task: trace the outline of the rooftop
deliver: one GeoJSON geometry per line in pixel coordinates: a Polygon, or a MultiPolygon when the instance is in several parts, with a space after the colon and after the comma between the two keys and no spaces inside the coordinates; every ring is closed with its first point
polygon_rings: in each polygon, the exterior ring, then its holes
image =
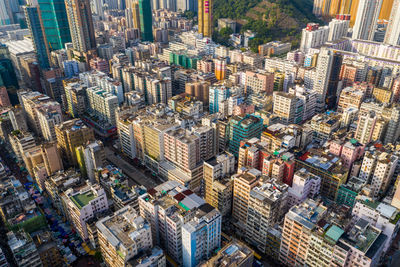
{"type": "Polygon", "coordinates": [[[79,193],[70,197],[70,198],[79,209],[83,209],[81,208],[89,204],[90,201],[96,198],[96,196],[90,191],[86,191],[88,192],[80,193],[79,193]]]}
{"type": "Polygon", "coordinates": [[[124,208],[119,210],[112,215],[108,216],[96,223],[96,225],[101,232],[114,247],[118,248],[121,243],[126,249],[132,246],[140,236],[139,230],[144,229],[149,229],[150,227],[148,223],[140,216],[136,212],[132,207],[128,206],[124,208]]]}

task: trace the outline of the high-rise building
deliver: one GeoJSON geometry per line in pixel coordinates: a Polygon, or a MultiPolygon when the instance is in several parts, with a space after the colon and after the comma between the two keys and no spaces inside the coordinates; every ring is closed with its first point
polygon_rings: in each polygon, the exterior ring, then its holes
{"type": "MultiPolygon", "coordinates": [[[[384,43],[386,43],[393,46],[400,45],[400,1],[398,0],[394,0],[393,3],[392,10],[391,10],[389,22],[387,27],[385,36],[384,43]]],[[[384,6],[382,6],[383,10],[384,6]]]]}
{"type": "Polygon", "coordinates": [[[196,81],[194,82],[186,83],[185,86],[185,93],[189,94],[190,95],[203,102],[204,106],[208,107],[209,105],[209,91],[210,83],[208,82],[196,81]]]}
{"type": "Polygon", "coordinates": [[[265,93],[270,96],[273,92],[274,84],[274,73],[270,73],[265,71],[256,71],[258,72],[250,71],[246,71],[245,74],[245,91],[247,95],[254,93],[265,93]]]}
{"type": "Polygon", "coordinates": [[[65,3],[66,9],[73,47],[77,51],[82,52],[86,52],[89,50],[96,49],[96,44],[94,28],[91,9],[89,0],[66,0],[65,3]]]}
{"type": "Polygon", "coordinates": [[[288,209],[287,202],[288,190],[289,186],[272,178],[271,180],[260,182],[259,186],[253,188],[250,192],[248,204],[249,204],[247,213],[246,228],[246,232],[245,237],[247,241],[265,253],[268,241],[269,229],[281,221],[288,209]]]}
{"type": "Polygon", "coordinates": [[[126,8],[125,12],[127,20],[127,26],[130,28],[141,29],[140,21],[139,4],[137,0],[127,0],[126,3],[126,8]]]}
{"type": "Polygon", "coordinates": [[[93,185],[89,184],[77,191],[71,188],[64,193],[63,200],[68,213],[68,217],[82,239],[87,241],[89,238],[88,232],[88,228],[86,222],[93,218],[98,214],[105,211],[109,209],[107,197],[104,189],[98,184],[93,185]]]}
{"type": "Polygon", "coordinates": [[[90,143],[85,147],[84,152],[85,167],[88,178],[92,181],[94,181],[94,172],[99,169],[105,166],[106,164],[106,158],[104,148],[104,146],[102,142],[98,140],[95,141],[90,143]]]}
{"type": "Polygon", "coordinates": [[[9,140],[11,147],[15,154],[18,160],[22,160],[22,158],[25,152],[35,147],[36,143],[34,138],[31,133],[27,132],[15,131],[9,135],[9,140]]]}
{"type": "Polygon", "coordinates": [[[299,204],[303,202],[308,198],[312,199],[319,194],[320,188],[321,178],[315,175],[303,168],[295,172],[293,178],[292,187],[289,188],[288,193],[288,201],[289,207],[299,204]]]}
{"type": "Polygon", "coordinates": [[[203,34],[204,37],[211,37],[212,35],[212,29],[213,27],[212,22],[212,18],[213,0],[198,0],[198,29],[199,33],[203,34]]]}
{"type": "Polygon", "coordinates": [[[18,92],[19,98],[27,120],[27,123],[31,130],[39,136],[43,137],[47,140],[54,140],[54,126],[62,121],[61,105],[46,95],[40,93],[35,91],[22,90],[18,92]]]}
{"type": "Polygon", "coordinates": [[[65,4],[64,0],[37,0],[40,9],[43,26],[45,34],[47,38],[48,45],[50,50],[56,50],[63,49],[65,43],[71,42],[71,38],[65,4]]]}
{"type": "Polygon", "coordinates": [[[232,203],[232,198],[233,182],[230,178],[230,175],[234,173],[235,160],[234,156],[227,152],[216,157],[204,162],[203,171],[203,175],[205,194],[204,193],[206,202],[216,208],[223,216],[227,216],[231,213],[232,203]]]}
{"type": "Polygon", "coordinates": [[[381,134],[376,131],[384,132],[383,131],[382,127],[380,127],[378,121],[379,119],[377,115],[376,115],[374,111],[370,111],[369,113],[361,114],[359,115],[359,119],[357,125],[356,134],[355,132],[354,138],[360,142],[362,144],[367,144],[371,141],[377,141],[376,137],[381,137],[381,134]],[[377,123],[378,123],[378,127],[376,127],[377,123]]]}
{"type": "Polygon", "coordinates": [[[168,103],[168,99],[172,97],[172,82],[170,78],[156,79],[158,78],[152,77],[146,77],[146,84],[147,100],[149,104],[162,103],[166,104],[168,103]]]}
{"type": "Polygon", "coordinates": [[[65,95],[67,102],[67,111],[71,116],[75,118],[79,117],[85,113],[87,108],[87,100],[86,89],[87,89],[86,85],[73,79],[74,80],[65,80],[63,81],[64,85],[65,95]]]}
{"type": "Polygon", "coordinates": [[[213,60],[215,61],[214,62],[215,76],[217,80],[222,80],[226,79],[227,71],[227,58],[217,58],[213,60]]]}
{"type": "Polygon", "coordinates": [[[284,264],[289,266],[304,265],[306,260],[311,235],[311,231],[315,226],[316,223],[325,215],[327,208],[321,204],[309,199],[302,203],[302,204],[292,207],[286,215],[282,233],[280,252],[280,261],[284,264]]]}
{"type": "Polygon", "coordinates": [[[355,39],[369,40],[373,40],[375,32],[377,26],[377,22],[381,8],[382,4],[382,0],[359,0],[358,8],[357,11],[357,15],[353,29],[353,33],[352,38],[355,39]]]}
{"type": "Polygon", "coordinates": [[[18,82],[14,66],[13,65],[11,59],[11,57],[8,46],[0,43],[0,86],[5,86],[6,88],[12,105],[14,105],[18,104],[18,99],[16,90],[19,88],[18,82]]]}
{"type": "Polygon", "coordinates": [[[41,135],[46,141],[56,141],[55,125],[61,124],[63,120],[59,105],[47,105],[45,104],[44,106],[38,107],[36,111],[39,122],[40,127],[41,135]]]}
{"type": "Polygon", "coordinates": [[[153,40],[152,22],[153,22],[151,7],[151,3],[150,0],[139,0],[139,17],[141,33],[141,40],[144,41],[152,42],[153,40]]]}
{"type": "Polygon", "coordinates": [[[232,216],[234,218],[244,225],[246,224],[247,216],[248,204],[249,206],[250,191],[259,184],[259,181],[262,173],[256,169],[245,169],[239,173],[232,176],[232,179],[234,183],[233,188],[232,216]]]}
{"type": "Polygon", "coordinates": [[[57,141],[63,155],[69,164],[77,166],[77,158],[75,149],[79,146],[84,144],[89,141],[94,141],[94,134],[93,129],[89,128],[85,125],[84,125],[82,121],[78,119],[74,119],[72,120],[66,121],[61,124],[56,126],[56,131],[57,141]]]}
{"type": "Polygon", "coordinates": [[[320,27],[319,24],[315,23],[308,23],[306,27],[302,31],[302,36],[300,46],[300,50],[304,52],[308,52],[309,49],[319,47],[324,44],[328,40],[329,32],[329,27],[327,26],[320,27]]]}
{"type": "Polygon", "coordinates": [[[240,143],[243,139],[250,139],[254,137],[261,138],[261,133],[263,129],[263,119],[257,116],[248,114],[244,116],[235,116],[231,118],[229,122],[230,126],[229,147],[229,151],[237,157],[239,151],[240,143]]]}
{"type": "Polygon", "coordinates": [[[304,107],[305,103],[294,94],[282,92],[274,92],[273,109],[273,113],[279,118],[282,123],[289,124],[299,124],[303,121],[304,107]]]}
{"type": "Polygon", "coordinates": [[[13,23],[13,16],[9,5],[9,1],[7,0],[0,0],[0,25],[9,25],[13,23]]]}
{"type": "Polygon", "coordinates": [[[202,205],[195,211],[194,218],[182,226],[182,248],[183,266],[194,267],[199,265],[204,260],[209,258],[213,254],[214,250],[219,249],[221,244],[221,230],[222,216],[216,209],[209,204],[207,203],[202,205]]]}
{"type": "Polygon", "coordinates": [[[210,114],[216,113],[220,111],[220,105],[222,105],[222,102],[230,97],[230,89],[228,86],[221,84],[222,85],[216,84],[218,85],[211,86],[209,89],[209,110],[210,114]]]}
{"type": "Polygon", "coordinates": [[[325,110],[327,92],[328,90],[329,80],[331,73],[333,62],[333,52],[328,49],[321,49],[321,50],[318,56],[317,69],[316,74],[314,78],[314,82],[313,89],[317,94],[317,103],[316,108],[319,112],[325,110]]]}
{"type": "Polygon", "coordinates": [[[336,15],[336,18],[332,19],[330,23],[329,24],[329,28],[328,41],[335,41],[342,38],[347,36],[347,34],[350,24],[350,15],[343,15],[340,14],[336,15]]]}
{"type": "Polygon", "coordinates": [[[100,250],[101,250],[104,260],[108,266],[127,266],[127,262],[143,251],[149,250],[152,246],[151,228],[150,224],[141,217],[137,213],[130,205],[117,211],[113,214],[102,219],[96,223],[99,239],[100,250]]]}
{"type": "Polygon", "coordinates": [[[91,87],[86,90],[88,101],[88,106],[93,113],[101,120],[107,122],[111,125],[116,126],[116,121],[115,114],[118,107],[118,97],[98,87],[91,87]]]}
{"type": "Polygon", "coordinates": [[[153,243],[161,246],[165,251],[170,256],[177,262],[182,265],[182,259],[183,241],[182,236],[183,232],[182,228],[184,224],[192,219],[195,215],[197,210],[205,204],[205,201],[190,190],[176,181],[168,181],[155,187],[139,197],[139,203],[140,215],[150,223],[151,227],[153,243]]]}
{"type": "Polygon", "coordinates": [[[28,26],[32,35],[33,43],[41,69],[48,69],[50,66],[49,60],[50,52],[47,39],[39,6],[26,6],[24,8],[28,26]]]}
{"type": "Polygon", "coordinates": [[[32,148],[27,151],[23,153],[23,160],[29,173],[36,181],[41,190],[45,190],[45,179],[56,172],[62,170],[63,168],[61,157],[58,150],[56,142],[52,142],[46,143],[32,148]]]}
{"type": "Polygon", "coordinates": [[[11,231],[7,233],[8,245],[10,248],[14,259],[17,266],[27,266],[38,267],[43,266],[37,249],[34,242],[29,234],[23,230],[20,230],[16,232],[11,231]]]}

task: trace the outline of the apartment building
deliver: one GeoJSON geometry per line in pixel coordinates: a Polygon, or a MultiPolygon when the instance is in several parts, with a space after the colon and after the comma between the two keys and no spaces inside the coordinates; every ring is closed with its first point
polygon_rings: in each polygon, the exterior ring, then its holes
{"type": "Polygon", "coordinates": [[[56,126],[56,133],[58,145],[60,149],[63,156],[70,165],[77,165],[78,163],[75,149],[79,146],[84,144],[89,141],[94,141],[94,134],[93,129],[88,127],[79,119],[74,119],[72,120],[66,121],[61,124],[56,126]]]}
{"type": "Polygon", "coordinates": [[[182,250],[183,266],[194,267],[204,260],[209,258],[215,250],[220,248],[221,242],[221,230],[222,216],[216,209],[209,204],[206,203],[198,207],[193,218],[182,226],[182,250]]]}
{"type": "Polygon", "coordinates": [[[99,213],[108,210],[108,202],[106,194],[103,188],[98,184],[94,185],[88,183],[86,186],[77,191],[75,191],[71,188],[67,190],[64,194],[63,200],[72,223],[75,228],[80,236],[84,240],[88,240],[89,238],[87,226],[86,222],[95,217],[99,213]]]}
{"type": "Polygon", "coordinates": [[[231,177],[235,169],[235,159],[233,155],[228,152],[226,152],[204,162],[203,171],[204,189],[205,193],[204,194],[206,202],[210,204],[220,212],[223,217],[231,214],[232,204],[233,180],[232,182],[231,177]]]}
{"type": "Polygon", "coordinates": [[[261,184],[251,189],[248,204],[249,204],[247,212],[246,230],[245,239],[251,244],[255,246],[264,253],[266,253],[267,242],[269,233],[269,229],[280,222],[288,210],[288,185],[274,179],[270,179],[259,182],[261,184]]]}
{"type": "Polygon", "coordinates": [[[150,190],[139,197],[139,205],[140,215],[150,223],[152,232],[153,243],[161,246],[174,260],[180,264],[182,264],[182,250],[183,246],[182,241],[182,229],[183,225],[192,219],[195,215],[197,209],[205,203],[205,201],[194,193],[176,181],[168,181],[150,190]]]}
{"type": "Polygon", "coordinates": [[[106,265],[112,267],[116,267],[127,266],[128,261],[143,251],[149,250],[152,246],[151,228],[149,223],[142,218],[132,207],[128,206],[127,207],[120,209],[113,214],[98,221],[96,224],[99,240],[100,249],[106,265]]]}

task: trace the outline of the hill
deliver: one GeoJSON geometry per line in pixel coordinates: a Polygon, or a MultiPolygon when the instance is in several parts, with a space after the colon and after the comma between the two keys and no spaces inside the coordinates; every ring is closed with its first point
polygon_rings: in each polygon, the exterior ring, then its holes
{"type": "Polygon", "coordinates": [[[309,22],[321,22],[312,14],[313,0],[214,0],[214,14],[215,26],[218,18],[229,18],[237,20],[244,25],[240,31],[251,30],[257,33],[256,37],[249,43],[252,50],[256,51],[259,44],[274,40],[291,41],[294,48],[299,45],[301,30],[309,22]]]}

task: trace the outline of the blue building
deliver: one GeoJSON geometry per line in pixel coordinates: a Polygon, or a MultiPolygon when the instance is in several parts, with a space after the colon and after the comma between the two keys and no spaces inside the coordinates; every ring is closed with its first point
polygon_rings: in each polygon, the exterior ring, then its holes
{"type": "Polygon", "coordinates": [[[230,89],[224,85],[217,85],[215,86],[211,86],[209,89],[209,110],[210,114],[216,113],[219,112],[220,104],[225,100],[227,100],[230,96],[230,89]]]}
{"type": "Polygon", "coordinates": [[[39,63],[40,69],[47,69],[50,67],[49,60],[49,48],[42,21],[41,14],[39,7],[35,7],[25,6],[25,12],[26,20],[32,36],[35,49],[39,63]]]}
{"type": "Polygon", "coordinates": [[[78,61],[74,60],[68,60],[63,62],[64,72],[65,77],[67,78],[71,78],[78,75],[79,73],[79,65],[78,61]]]}
{"type": "Polygon", "coordinates": [[[44,31],[49,45],[50,50],[56,50],[63,49],[65,44],[71,42],[71,38],[66,9],[64,0],[38,0],[44,31]]]}
{"type": "Polygon", "coordinates": [[[188,267],[193,267],[198,266],[201,261],[207,259],[219,249],[221,244],[221,227],[222,217],[219,211],[207,203],[205,203],[199,207],[193,219],[185,224],[182,228],[182,246],[183,266],[188,267]]]}

